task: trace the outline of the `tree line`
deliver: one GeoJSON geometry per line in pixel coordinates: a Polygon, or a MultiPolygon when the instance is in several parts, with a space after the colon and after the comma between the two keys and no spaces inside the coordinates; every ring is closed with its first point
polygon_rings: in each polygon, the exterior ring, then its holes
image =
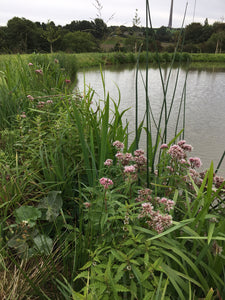
{"type": "MultiPolygon", "coordinates": [[[[56,26],[54,22],[49,20],[47,23],[34,22],[24,18],[14,17],[8,21],[7,26],[0,27],[0,53],[26,53],[39,52],[46,53],[56,51],[74,52],[78,53],[83,52],[98,52],[103,51],[103,45],[105,41],[116,38],[117,42],[107,50],[111,51],[137,51],[141,43],[145,49],[145,41],[146,29],[134,23],[132,27],[120,26],[108,26],[101,18],[97,18],[91,21],[84,20],[80,21],[73,21],[69,24],[56,26]]],[[[182,50],[186,52],[220,53],[225,52],[225,23],[216,21],[213,25],[209,25],[207,18],[203,24],[199,23],[192,23],[186,26],[185,30],[179,28],[175,29],[171,29],[164,26],[159,28],[149,29],[149,46],[150,50],[154,50],[156,44],[159,51],[173,52],[178,38],[180,36],[181,30],[185,36],[182,50]]]]}

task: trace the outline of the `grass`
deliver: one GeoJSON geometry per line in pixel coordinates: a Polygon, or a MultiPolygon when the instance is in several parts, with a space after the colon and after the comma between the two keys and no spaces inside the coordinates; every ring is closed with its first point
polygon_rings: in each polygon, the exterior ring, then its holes
{"type": "MultiPolygon", "coordinates": [[[[197,171],[202,161],[197,157],[191,157],[192,146],[182,139],[183,127],[170,142],[166,136],[166,129],[172,107],[167,104],[167,89],[170,71],[166,81],[162,81],[163,95],[161,117],[156,125],[158,134],[153,141],[150,129],[155,126],[148,97],[147,85],[142,86],[146,91],[146,111],[141,121],[136,120],[136,139],[128,144],[129,126],[123,119],[124,111],[120,112],[120,98],[115,102],[105,90],[104,97],[93,106],[94,91],[90,88],[81,95],[73,92],[75,84],[74,68],[98,64],[121,63],[136,59],[135,54],[113,53],[67,55],[63,54],[20,56],[0,57],[1,72],[0,97],[1,118],[0,125],[0,209],[1,222],[0,227],[0,299],[197,299],[211,299],[224,298],[225,259],[224,250],[225,233],[224,204],[224,179],[215,174],[213,164],[204,172],[197,171]],[[145,134],[149,141],[147,153],[137,148],[140,134],[145,134]],[[34,70],[42,70],[43,74],[38,73],[34,70]],[[148,114],[148,123],[144,123],[148,114]],[[156,153],[160,154],[157,162],[156,153]]],[[[171,61],[171,69],[174,62],[190,58],[185,54],[150,54],[146,65],[148,71],[148,62],[155,61],[161,71],[161,63],[171,61]]],[[[180,102],[180,111],[177,119],[185,116],[185,95],[180,102]]],[[[139,53],[139,62],[146,61],[146,53],[139,53]]]]}

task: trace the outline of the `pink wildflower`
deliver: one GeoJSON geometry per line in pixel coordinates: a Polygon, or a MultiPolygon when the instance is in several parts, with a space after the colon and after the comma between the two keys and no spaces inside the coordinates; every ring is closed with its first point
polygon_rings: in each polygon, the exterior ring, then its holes
{"type": "Polygon", "coordinates": [[[91,203],[89,202],[85,202],[83,203],[85,207],[86,209],[87,207],[87,209],[91,207],[91,203]]]}
{"type": "Polygon", "coordinates": [[[38,74],[43,75],[43,71],[41,69],[37,69],[36,71],[35,69],[35,73],[38,74]]]}
{"type": "Polygon", "coordinates": [[[104,163],[105,166],[111,166],[113,162],[113,160],[111,159],[107,159],[104,163]]]}
{"type": "Polygon", "coordinates": [[[213,181],[215,185],[216,188],[219,188],[224,182],[224,178],[220,176],[215,176],[213,179],[213,181]]]}
{"type": "Polygon", "coordinates": [[[169,211],[174,208],[175,202],[172,200],[168,199],[164,197],[160,199],[159,202],[160,203],[165,205],[165,210],[168,211],[169,211]]]}
{"type": "Polygon", "coordinates": [[[186,144],[186,140],[180,140],[177,144],[179,145],[177,146],[181,146],[180,147],[185,144],[186,144]]]}
{"type": "Polygon", "coordinates": [[[144,150],[140,149],[136,149],[138,150],[134,151],[134,155],[137,157],[139,157],[143,155],[144,155],[144,150]]]}
{"type": "Polygon", "coordinates": [[[120,152],[116,152],[118,153],[114,156],[120,161],[122,161],[124,157],[124,154],[120,152]]]}
{"type": "Polygon", "coordinates": [[[53,104],[53,100],[47,100],[46,103],[49,104],[53,104]]]}
{"type": "Polygon", "coordinates": [[[138,202],[142,202],[144,201],[147,202],[145,201],[149,202],[152,201],[152,197],[151,196],[152,192],[153,191],[147,188],[143,189],[138,191],[138,196],[135,200],[138,202]]]}
{"type": "Polygon", "coordinates": [[[21,112],[23,113],[19,116],[22,118],[26,118],[26,116],[25,112],[21,112]]]}
{"type": "Polygon", "coordinates": [[[121,142],[117,140],[117,141],[114,142],[113,145],[115,147],[119,150],[122,150],[124,148],[124,144],[121,142]]]}
{"type": "Polygon", "coordinates": [[[136,169],[134,165],[129,165],[131,166],[125,166],[124,169],[124,173],[133,173],[137,170],[136,169]]]}
{"type": "Polygon", "coordinates": [[[71,80],[67,79],[64,81],[68,84],[71,83],[71,80]]]}
{"type": "Polygon", "coordinates": [[[175,172],[174,171],[173,167],[169,166],[165,167],[171,172],[175,172]]]}
{"type": "Polygon", "coordinates": [[[29,66],[33,66],[33,63],[29,62],[28,65],[29,66]]]}
{"type": "Polygon", "coordinates": [[[200,158],[196,157],[191,157],[190,156],[189,161],[193,169],[194,167],[198,168],[202,166],[202,162],[201,162],[200,158]]]}
{"type": "Polygon", "coordinates": [[[27,98],[32,101],[35,99],[30,95],[27,95],[27,98]]]}
{"type": "Polygon", "coordinates": [[[109,189],[107,188],[111,185],[113,185],[113,181],[110,179],[104,177],[99,180],[99,181],[102,186],[106,189],[109,189]]]}
{"type": "Polygon", "coordinates": [[[140,156],[135,156],[134,159],[136,163],[140,166],[142,165],[146,165],[147,161],[147,158],[143,155],[138,155],[140,156]]]}
{"type": "Polygon", "coordinates": [[[187,144],[184,144],[180,146],[183,150],[190,152],[194,149],[193,148],[191,145],[187,144]]]}
{"type": "Polygon", "coordinates": [[[179,160],[184,158],[185,157],[185,153],[183,149],[178,145],[175,145],[171,146],[169,150],[168,149],[168,153],[172,156],[170,157],[175,158],[179,160]]]}
{"type": "Polygon", "coordinates": [[[162,144],[160,147],[160,149],[168,149],[168,145],[166,144],[162,144]]]}

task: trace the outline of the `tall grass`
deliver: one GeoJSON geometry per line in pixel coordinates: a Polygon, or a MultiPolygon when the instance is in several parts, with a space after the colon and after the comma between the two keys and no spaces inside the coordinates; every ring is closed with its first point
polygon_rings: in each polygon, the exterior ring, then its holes
{"type": "MultiPolygon", "coordinates": [[[[0,209],[0,250],[0,298],[5,299],[127,299],[215,299],[224,297],[224,262],[225,223],[223,210],[224,204],[224,180],[214,173],[213,162],[206,172],[196,171],[201,164],[199,158],[188,157],[192,147],[182,140],[185,124],[185,99],[186,80],[179,104],[177,119],[174,125],[174,133],[171,140],[168,131],[171,112],[174,108],[176,88],[179,77],[179,66],[171,99],[168,101],[168,89],[171,73],[171,69],[166,80],[160,75],[163,93],[162,105],[159,119],[154,115],[149,97],[148,70],[152,55],[146,48],[145,54],[139,51],[136,76],[136,84],[141,77],[146,96],[146,111],[142,119],[138,121],[138,90],[136,85],[136,138],[128,144],[129,126],[122,120],[126,110],[120,111],[120,92],[118,101],[112,99],[106,90],[103,78],[104,97],[93,106],[94,90],[85,86],[83,94],[73,91],[75,78],[72,55],[68,59],[62,54],[51,56],[33,55],[27,59],[19,57],[3,63],[0,87],[2,112],[0,142],[0,209]],[[141,134],[145,134],[147,141],[147,156],[138,147],[141,134]],[[139,72],[139,62],[146,60],[146,78],[139,72]]],[[[151,26],[149,4],[146,0],[146,27],[151,26]]],[[[181,63],[181,56],[175,52],[171,61],[171,68],[178,57],[181,63]]],[[[156,54],[154,58],[161,74],[160,55],[156,54]]],[[[121,52],[112,58],[122,63],[124,57],[121,52]]],[[[178,43],[182,45],[183,41],[181,35],[178,43]]]]}

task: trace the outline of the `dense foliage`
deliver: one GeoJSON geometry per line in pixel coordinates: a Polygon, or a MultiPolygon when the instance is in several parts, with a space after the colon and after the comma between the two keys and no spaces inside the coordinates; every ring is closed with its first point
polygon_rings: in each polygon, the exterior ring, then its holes
{"type": "Polygon", "coordinates": [[[137,141],[128,143],[129,126],[123,119],[124,111],[119,110],[120,100],[114,102],[107,93],[97,103],[93,103],[94,90],[89,88],[82,93],[74,90],[76,61],[75,56],[62,54],[52,55],[32,55],[1,61],[0,91],[1,95],[0,152],[0,220],[0,299],[7,299],[183,299],[221,299],[225,297],[224,283],[225,269],[224,243],[225,239],[224,198],[224,179],[215,173],[212,164],[209,170],[200,173],[201,158],[191,156],[192,147],[181,138],[182,131],[165,144],[166,130],[160,127],[156,143],[152,144],[151,133],[141,122],[138,127],[138,136],[146,129],[150,140],[147,153],[136,147],[137,141]]]}
{"type": "MultiPolygon", "coordinates": [[[[14,17],[8,21],[7,26],[0,27],[0,53],[25,53],[40,52],[65,51],[70,52],[111,51],[137,51],[142,43],[145,44],[145,39],[146,29],[135,23],[132,27],[120,26],[108,26],[101,18],[97,18],[92,21],[73,21],[65,26],[55,25],[52,20],[47,23],[33,22],[24,18],[14,17]]],[[[220,53],[225,51],[225,23],[221,22],[216,22],[212,25],[208,25],[208,21],[206,18],[204,25],[197,23],[192,23],[186,26],[185,31],[185,42],[181,50],[187,52],[220,53]]],[[[173,52],[180,33],[184,29],[171,29],[164,26],[159,28],[149,29],[149,49],[155,51],[155,40],[157,43],[157,51],[164,51],[173,52]]],[[[143,45],[143,50],[147,47],[143,45]]]]}

